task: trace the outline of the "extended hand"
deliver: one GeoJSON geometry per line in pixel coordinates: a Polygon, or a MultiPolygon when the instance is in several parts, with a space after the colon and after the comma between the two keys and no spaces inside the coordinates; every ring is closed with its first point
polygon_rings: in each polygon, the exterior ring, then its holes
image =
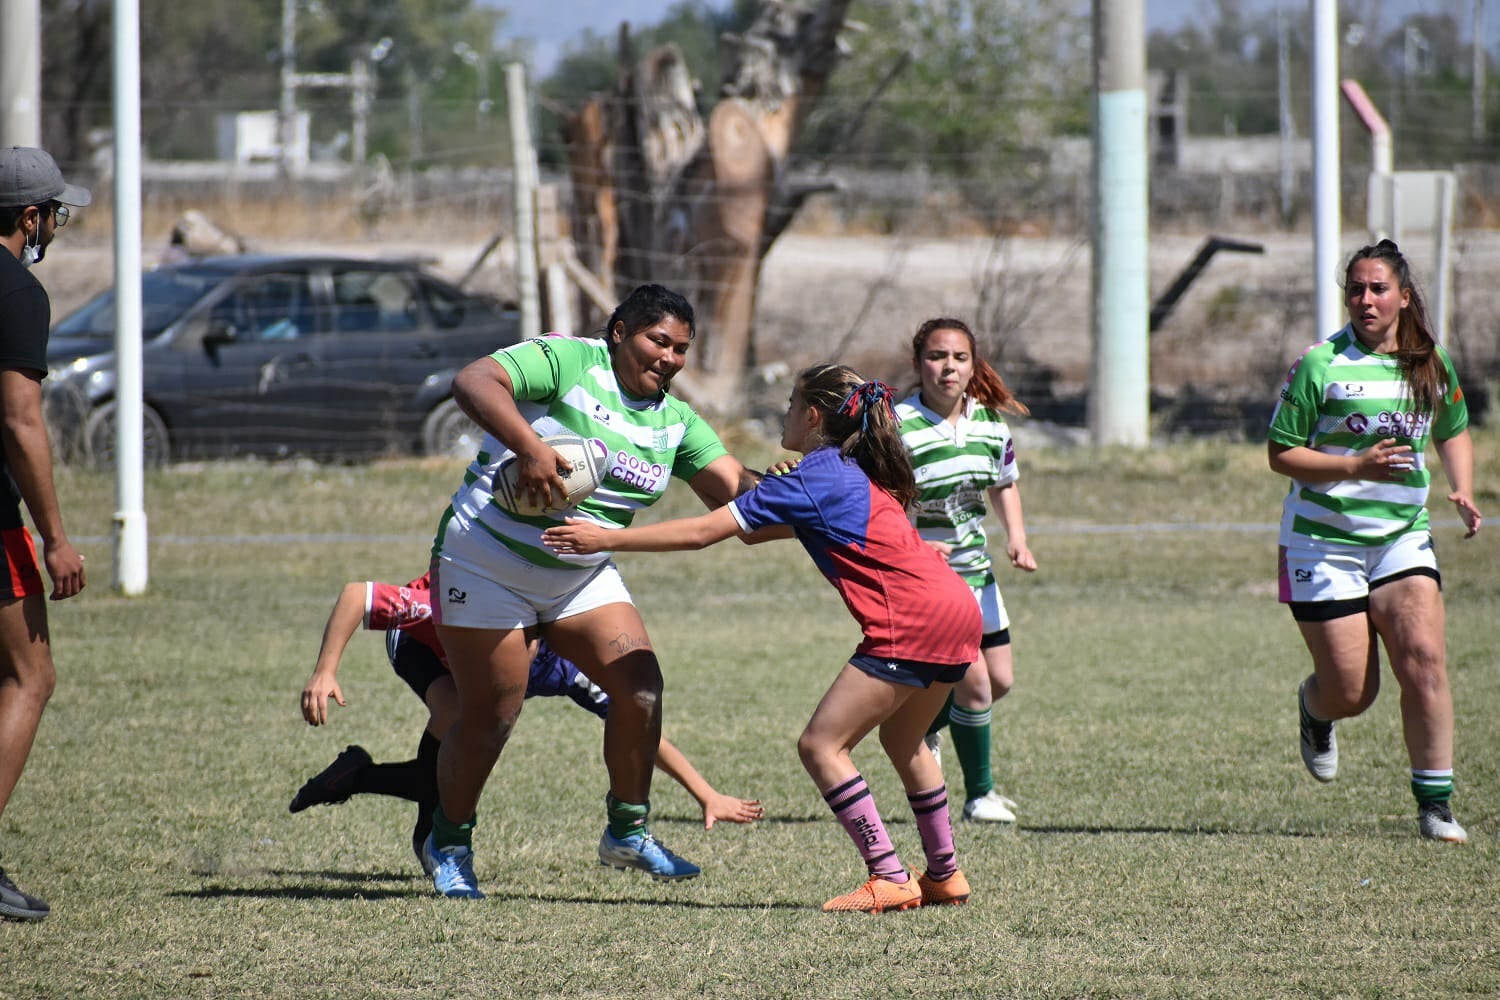
{"type": "Polygon", "coordinates": [[[542,539],[544,546],[556,552],[570,554],[591,554],[607,549],[607,531],[596,524],[583,519],[567,517],[564,525],[548,528],[543,532],[542,539]]]}
{"type": "Polygon", "coordinates": [[[714,792],[703,806],[705,830],[711,829],[715,822],[719,820],[743,824],[750,823],[764,818],[765,812],[764,808],[758,800],[744,800],[714,792]]]}
{"type": "Polygon", "coordinates": [[[335,679],[322,677],[315,674],[306,685],[301,696],[301,708],[304,719],[311,726],[320,726],[328,721],[328,701],[330,697],[341,707],[346,707],[346,702],[339,685],[335,679]]]}
{"type": "Polygon", "coordinates": [[[1480,528],[1482,521],[1482,516],[1473,502],[1472,498],[1465,494],[1456,492],[1449,495],[1446,499],[1455,504],[1458,513],[1466,527],[1465,538],[1470,538],[1475,536],[1480,528]]]}

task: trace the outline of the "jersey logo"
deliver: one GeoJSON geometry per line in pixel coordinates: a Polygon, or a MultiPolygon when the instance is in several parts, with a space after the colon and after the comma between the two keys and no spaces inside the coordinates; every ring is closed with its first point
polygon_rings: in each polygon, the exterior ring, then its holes
{"type": "Polygon", "coordinates": [[[662,463],[654,463],[620,449],[614,455],[610,462],[608,476],[618,481],[640,489],[648,493],[659,493],[665,490],[670,476],[670,468],[662,463]]]}

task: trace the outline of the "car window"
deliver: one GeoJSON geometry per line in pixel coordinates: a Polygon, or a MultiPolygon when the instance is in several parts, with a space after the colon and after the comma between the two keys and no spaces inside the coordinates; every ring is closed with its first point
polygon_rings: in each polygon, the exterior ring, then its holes
{"type": "Polygon", "coordinates": [[[439,284],[424,277],[420,282],[420,286],[435,325],[441,328],[452,328],[463,324],[471,298],[458,291],[439,284]]]}
{"type": "Polygon", "coordinates": [[[253,274],[241,280],[231,294],[214,306],[210,322],[216,326],[228,326],[240,342],[293,341],[316,332],[316,314],[306,275],[298,273],[253,274]]]}
{"type": "MultiPolygon", "coordinates": [[[[143,272],[142,277],[142,334],[148,339],[160,333],[173,323],[223,279],[220,273],[173,269],[143,272]]],[[[60,321],[52,333],[57,337],[110,339],[114,336],[115,296],[112,289],[99,295],[60,321]]]]}
{"type": "Polygon", "coordinates": [[[396,332],[415,329],[420,325],[420,306],[408,277],[400,272],[388,271],[347,270],[334,274],[334,299],[337,329],[341,332],[396,332]]]}

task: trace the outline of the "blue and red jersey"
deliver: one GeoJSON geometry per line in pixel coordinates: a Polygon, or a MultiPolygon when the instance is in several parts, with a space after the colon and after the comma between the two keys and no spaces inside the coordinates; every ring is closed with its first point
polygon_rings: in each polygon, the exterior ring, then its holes
{"type": "Polygon", "coordinates": [[[928,663],[967,664],[977,660],[983,620],[971,590],[939,554],[922,540],[903,509],[889,493],[872,482],[853,458],[845,458],[832,446],[814,449],[788,474],[766,476],[757,487],[732,501],[729,509],[746,532],[773,525],[789,525],[825,577],[833,584],[865,635],[855,654],[928,663]]]}

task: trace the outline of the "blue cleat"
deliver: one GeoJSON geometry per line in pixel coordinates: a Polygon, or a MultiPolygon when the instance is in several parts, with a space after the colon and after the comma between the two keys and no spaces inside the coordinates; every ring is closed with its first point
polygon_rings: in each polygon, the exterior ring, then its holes
{"type": "Polygon", "coordinates": [[[471,849],[461,846],[436,848],[430,834],[422,845],[423,867],[431,872],[435,889],[440,894],[448,898],[481,899],[485,896],[478,888],[473,869],[473,854],[471,849]]]}
{"type": "Polygon", "coordinates": [[[699,867],[677,856],[645,830],[622,839],[615,838],[606,828],[599,845],[598,854],[601,864],[621,871],[632,869],[643,871],[658,881],[672,881],[689,879],[698,876],[701,871],[699,867]]]}

